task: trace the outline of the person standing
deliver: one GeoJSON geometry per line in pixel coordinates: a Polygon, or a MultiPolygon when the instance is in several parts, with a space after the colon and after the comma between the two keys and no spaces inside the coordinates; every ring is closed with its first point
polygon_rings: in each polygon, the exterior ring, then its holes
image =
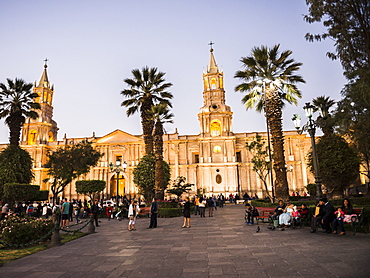
{"type": "Polygon", "coordinates": [[[152,202],[150,209],[150,224],[148,228],[156,228],[157,226],[157,222],[158,208],[158,204],[155,197],[154,199],[153,197],[152,202]]]}
{"type": "Polygon", "coordinates": [[[200,199],[198,195],[196,195],[194,202],[194,215],[200,214],[199,205],[200,199]]]}
{"type": "Polygon", "coordinates": [[[214,208],[213,204],[213,200],[211,196],[209,198],[208,196],[207,203],[209,215],[209,217],[213,217],[213,208],[214,208]]]}
{"type": "Polygon", "coordinates": [[[132,199],[129,208],[128,216],[129,220],[128,227],[128,231],[136,230],[135,225],[136,219],[138,214],[140,210],[139,205],[138,207],[137,202],[132,199]]]}
{"type": "Polygon", "coordinates": [[[201,197],[200,200],[199,205],[200,213],[200,217],[205,217],[205,215],[206,201],[205,197],[201,197]]]}
{"type": "Polygon", "coordinates": [[[182,227],[183,228],[188,228],[192,227],[190,225],[190,202],[189,197],[186,197],[185,200],[184,208],[183,209],[184,221],[182,227]]]}
{"type": "Polygon", "coordinates": [[[9,208],[8,204],[5,204],[2,208],[1,214],[1,218],[0,220],[4,220],[8,214],[9,210],[9,208]]]}
{"type": "Polygon", "coordinates": [[[61,228],[68,228],[69,224],[69,216],[70,204],[67,200],[67,198],[64,198],[62,205],[61,211],[62,223],[61,228]]]}
{"type": "Polygon", "coordinates": [[[95,221],[95,226],[99,228],[98,217],[100,210],[98,200],[95,200],[93,205],[91,207],[91,211],[93,215],[93,217],[95,221]]]}

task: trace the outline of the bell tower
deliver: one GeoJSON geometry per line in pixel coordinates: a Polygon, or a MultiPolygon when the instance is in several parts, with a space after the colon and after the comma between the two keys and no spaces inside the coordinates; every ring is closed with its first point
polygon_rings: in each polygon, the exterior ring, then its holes
{"type": "Polygon", "coordinates": [[[37,85],[35,80],[33,91],[38,94],[36,102],[40,104],[41,108],[40,110],[37,110],[39,117],[35,120],[28,118],[26,120],[22,130],[22,144],[26,145],[43,144],[57,140],[57,133],[58,129],[57,124],[53,119],[53,106],[52,106],[54,90],[54,85],[50,86],[48,78],[47,69],[47,59],[46,59],[42,75],[38,84],[37,85]]]}
{"type": "Polygon", "coordinates": [[[223,72],[220,72],[213,53],[212,43],[210,43],[211,47],[210,52],[210,61],[206,71],[203,75],[203,82],[204,86],[203,97],[203,105],[198,116],[200,123],[200,137],[215,137],[232,136],[232,118],[233,112],[231,112],[231,108],[225,104],[225,93],[223,81],[223,72]]]}

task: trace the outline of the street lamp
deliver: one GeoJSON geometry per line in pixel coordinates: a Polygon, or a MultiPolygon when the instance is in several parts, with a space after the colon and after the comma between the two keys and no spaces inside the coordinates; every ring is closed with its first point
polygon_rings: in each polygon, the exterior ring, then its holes
{"type": "Polygon", "coordinates": [[[302,128],[300,127],[301,121],[301,119],[298,114],[294,114],[292,120],[296,129],[298,134],[302,134],[305,131],[307,131],[311,137],[312,153],[313,166],[315,175],[316,193],[317,198],[322,198],[321,182],[318,159],[317,155],[316,144],[315,139],[316,123],[312,118],[314,110],[314,106],[307,102],[303,108],[306,114],[308,121],[304,124],[302,128]]]}
{"type": "Polygon", "coordinates": [[[120,172],[125,172],[127,167],[127,163],[124,161],[121,167],[121,160],[118,158],[117,157],[115,164],[115,166],[111,161],[109,165],[110,169],[111,172],[115,172],[116,174],[116,204],[118,207],[119,195],[119,178],[120,172]]]}

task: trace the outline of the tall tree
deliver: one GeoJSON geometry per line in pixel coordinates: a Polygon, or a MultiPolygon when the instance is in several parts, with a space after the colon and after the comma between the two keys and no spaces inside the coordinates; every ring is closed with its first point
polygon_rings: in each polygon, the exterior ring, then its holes
{"type": "Polygon", "coordinates": [[[172,83],[165,83],[164,74],[166,73],[158,72],[157,68],[148,68],[146,65],[142,70],[136,69],[132,70],[133,78],[128,78],[124,80],[129,88],[122,91],[121,94],[128,99],[127,99],[120,105],[128,108],[126,112],[127,116],[131,116],[140,110],[141,121],[145,146],[145,154],[152,154],[154,149],[153,146],[153,137],[154,121],[150,113],[152,106],[161,103],[165,104],[170,107],[172,106],[169,100],[173,97],[171,93],[166,90],[172,86],[172,83]]]}
{"type": "Polygon", "coordinates": [[[314,111],[320,111],[320,115],[318,116],[316,121],[318,125],[324,134],[324,135],[328,135],[333,133],[334,131],[334,120],[331,115],[330,110],[334,105],[335,103],[336,102],[329,97],[321,96],[320,96],[314,99],[313,98],[314,111]]]}
{"type": "MultiPolygon", "coordinates": [[[[150,203],[152,199],[155,195],[155,174],[156,162],[154,153],[149,155],[146,155],[141,158],[139,164],[134,168],[133,175],[133,181],[139,189],[139,194],[143,195],[147,203],[150,203]]],[[[167,162],[163,161],[164,175],[164,184],[168,184],[170,177],[170,168],[167,162]]]]}
{"type": "Polygon", "coordinates": [[[10,134],[9,139],[11,145],[19,145],[21,130],[22,127],[25,122],[26,117],[33,119],[38,118],[38,113],[34,110],[37,110],[41,108],[39,103],[36,103],[35,100],[38,96],[38,94],[32,92],[32,83],[25,83],[25,81],[21,79],[16,78],[15,81],[7,78],[7,84],[0,83],[0,101],[0,119],[5,117],[5,122],[8,126],[10,130],[10,134]]]}
{"type": "MultiPolygon", "coordinates": [[[[335,134],[328,135],[325,135],[319,138],[317,145],[317,154],[320,158],[319,168],[322,181],[328,191],[329,195],[339,196],[343,195],[343,190],[355,182],[359,175],[359,169],[360,161],[358,155],[343,138],[335,134]]],[[[313,173],[313,157],[311,152],[308,157],[308,165],[313,173]]]]}
{"type": "Polygon", "coordinates": [[[285,101],[291,104],[297,104],[297,98],[301,98],[301,94],[296,85],[298,83],[305,83],[302,77],[295,73],[303,63],[296,62],[290,57],[293,51],[287,50],[279,53],[279,44],[270,49],[266,46],[254,47],[250,56],[241,58],[243,70],[237,71],[234,77],[239,79],[243,82],[235,87],[235,91],[244,92],[248,93],[242,98],[242,103],[245,104],[246,109],[250,109],[255,107],[258,112],[264,110],[271,133],[274,156],[274,161],[273,165],[276,179],[275,184],[276,190],[276,197],[280,199],[289,199],[289,192],[286,172],[284,152],[284,139],[282,129],[282,111],[285,101]]]}
{"type": "Polygon", "coordinates": [[[269,157],[268,146],[265,145],[265,142],[260,135],[257,134],[255,140],[250,143],[246,143],[246,148],[250,151],[252,152],[253,156],[251,160],[253,164],[253,171],[257,173],[258,176],[263,183],[265,188],[265,193],[269,198],[272,202],[274,200],[273,199],[269,191],[267,184],[267,179],[269,174],[272,169],[272,163],[270,160],[265,159],[269,157]]]}
{"type": "Polygon", "coordinates": [[[164,123],[173,123],[173,115],[165,104],[160,104],[152,107],[152,114],[154,121],[154,145],[156,165],[155,170],[155,187],[158,193],[158,198],[162,200],[164,199],[164,192],[167,186],[164,179],[163,156],[163,147],[164,123]]]}
{"type": "Polygon", "coordinates": [[[345,75],[349,78],[360,75],[363,69],[369,69],[370,55],[370,4],[369,0],[306,0],[309,10],[309,14],[303,17],[308,23],[321,22],[328,30],[322,34],[306,34],[306,39],[310,41],[320,41],[329,38],[335,42],[335,53],[328,51],[327,56],[332,59],[340,59],[342,65],[345,71],[345,75]]]}
{"type": "Polygon", "coordinates": [[[4,194],[3,189],[5,184],[11,183],[26,184],[30,184],[34,177],[34,174],[32,170],[32,163],[33,161],[30,155],[27,151],[16,145],[10,145],[3,149],[0,153],[0,200],[4,200],[4,194]]]}
{"type": "Polygon", "coordinates": [[[51,190],[53,194],[53,201],[54,203],[59,193],[63,192],[65,187],[78,177],[89,172],[91,167],[95,166],[98,162],[100,158],[103,154],[93,148],[90,142],[86,141],[83,141],[75,145],[68,145],[63,148],[60,148],[54,152],[47,155],[49,160],[46,167],[49,168],[48,173],[52,178],[51,190]]]}

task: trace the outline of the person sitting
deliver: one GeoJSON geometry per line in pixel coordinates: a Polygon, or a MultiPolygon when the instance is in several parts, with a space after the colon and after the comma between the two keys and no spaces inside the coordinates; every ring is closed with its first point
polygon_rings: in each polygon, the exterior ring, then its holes
{"type": "Polygon", "coordinates": [[[310,232],[313,233],[315,233],[317,231],[317,227],[321,222],[323,216],[323,212],[322,208],[323,206],[323,202],[319,201],[316,206],[314,215],[313,216],[311,220],[311,228],[310,232]]]}
{"type": "Polygon", "coordinates": [[[308,218],[309,210],[306,204],[302,204],[301,208],[298,209],[299,214],[301,219],[306,219],[308,218]]]}
{"type": "Polygon", "coordinates": [[[274,212],[273,216],[272,214],[272,219],[274,220],[278,220],[279,216],[283,213],[286,206],[283,201],[284,200],[279,200],[278,205],[275,209],[274,212]]]}
{"type": "Polygon", "coordinates": [[[292,218],[292,215],[295,210],[296,212],[296,206],[295,208],[294,204],[288,203],[288,204],[284,210],[284,211],[279,217],[279,226],[282,227],[286,226],[290,226],[292,218]]]}
{"type": "Polygon", "coordinates": [[[254,217],[259,216],[258,210],[253,206],[248,203],[245,205],[246,217],[246,224],[253,225],[254,223],[254,217]]]}
{"type": "MultiPolygon", "coordinates": [[[[341,209],[341,214],[343,214],[343,219],[338,219],[338,215],[337,216],[335,220],[334,218],[333,225],[334,232],[336,235],[338,226],[339,226],[340,230],[339,236],[340,235],[345,235],[344,223],[351,223],[352,221],[352,216],[356,216],[354,215],[353,214],[353,209],[349,199],[348,198],[344,198],[346,199],[343,199],[343,203],[340,209],[341,209]]],[[[338,208],[336,214],[338,214],[338,212],[339,209],[338,208]]]]}
{"type": "Polygon", "coordinates": [[[330,228],[330,224],[335,218],[335,213],[334,215],[335,210],[333,206],[328,200],[328,199],[324,197],[319,200],[319,204],[321,207],[319,217],[314,216],[315,219],[316,217],[316,221],[312,221],[311,229],[311,233],[316,232],[316,227],[313,227],[313,225],[317,225],[317,223],[320,223],[322,227],[325,231],[327,233],[332,233],[331,226],[330,228]]]}
{"type": "Polygon", "coordinates": [[[328,200],[327,198],[322,198],[321,200],[323,203],[323,210],[324,214],[322,220],[321,219],[322,226],[326,233],[332,233],[332,230],[330,226],[330,222],[331,224],[335,218],[335,213],[334,215],[335,210],[333,206],[328,200]]]}

